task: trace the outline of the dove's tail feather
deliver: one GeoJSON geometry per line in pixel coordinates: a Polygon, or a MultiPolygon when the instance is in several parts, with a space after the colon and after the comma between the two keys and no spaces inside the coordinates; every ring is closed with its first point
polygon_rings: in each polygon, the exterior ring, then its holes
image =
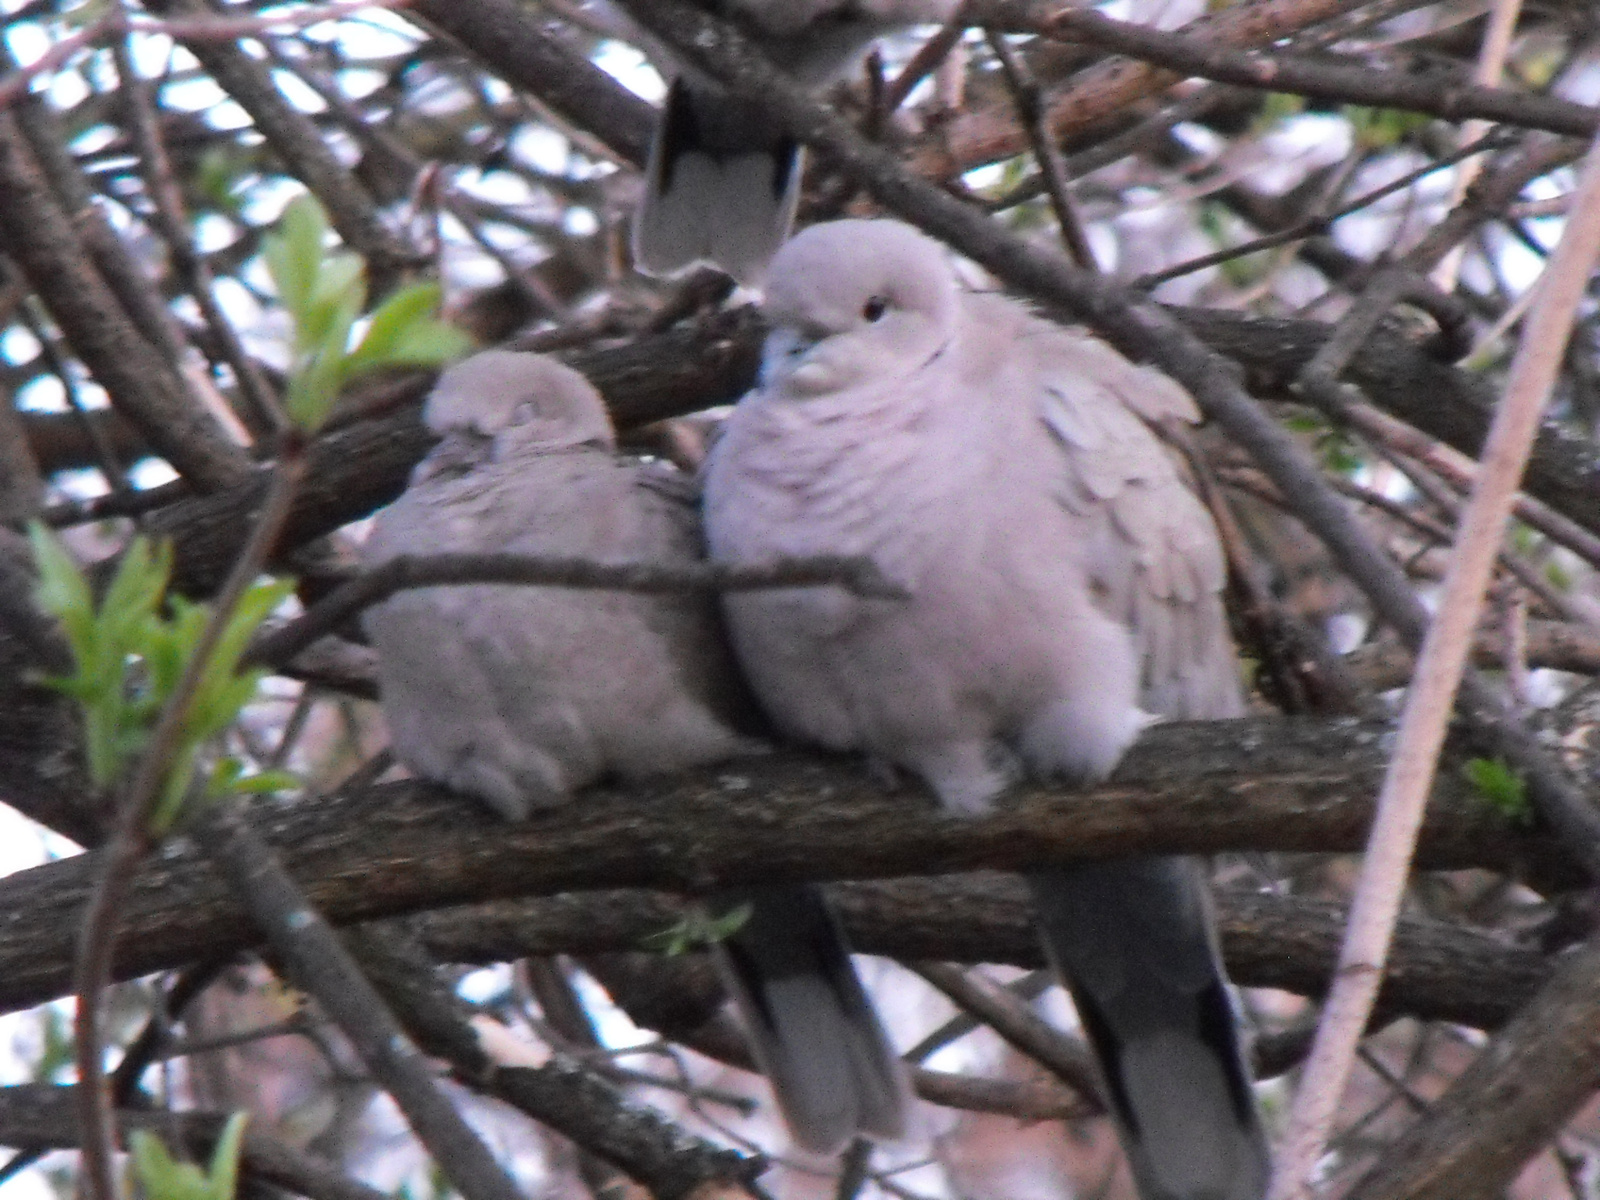
{"type": "Polygon", "coordinates": [[[1261,1200],[1268,1182],[1269,1158],[1212,929],[1208,892],[1197,861],[1185,858],[1155,858],[1076,865],[1029,875],[1047,950],[1072,993],[1086,1034],[1096,1054],[1142,1200],[1261,1200]]]}
{"type": "Polygon", "coordinates": [[[903,1069],[854,970],[843,935],[820,890],[814,887],[756,889],[736,897],[749,903],[751,913],[739,929],[719,944],[727,983],[744,1020],[753,1049],[796,1144],[814,1153],[835,1153],[858,1134],[891,1141],[903,1135],[910,1089],[903,1069]]]}
{"type": "Polygon", "coordinates": [[[731,120],[727,96],[680,80],[672,83],[655,138],[646,175],[646,190],[635,217],[633,243],[635,262],[643,272],[667,275],[701,260],[712,262],[742,282],[756,282],[788,234],[798,203],[802,148],[793,138],[753,120],[731,120]]]}

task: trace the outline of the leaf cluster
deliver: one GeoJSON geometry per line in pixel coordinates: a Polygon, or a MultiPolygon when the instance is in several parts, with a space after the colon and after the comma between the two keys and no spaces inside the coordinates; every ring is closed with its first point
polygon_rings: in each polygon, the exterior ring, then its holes
{"type": "Polygon", "coordinates": [[[442,292],[436,282],[416,282],[397,289],[370,315],[365,330],[352,349],[352,334],[367,305],[366,263],[359,255],[345,250],[327,251],[328,224],[320,205],[307,194],[290,203],[274,232],[264,238],[262,256],[292,323],[292,356],[285,402],[290,418],[303,429],[314,430],[325,420],[341,389],[354,377],[382,367],[433,367],[464,354],[472,345],[467,335],[435,318],[442,292]]]}
{"type": "MultiPolygon", "coordinates": [[[[39,606],[60,621],[73,655],[73,671],[41,680],[76,700],[83,715],[87,758],[92,782],[103,791],[114,786],[145,747],[162,710],[175,693],[208,623],[209,608],[166,592],[174,558],[169,544],[134,538],[97,605],[86,576],[57,537],[37,522],[29,531],[39,579],[35,594],[39,606]]],[[[254,695],[265,672],[262,668],[239,669],[240,661],[255,630],[292,590],[292,580],[268,580],[251,585],[231,614],[198,682],[154,812],[152,833],[170,828],[193,781],[202,749],[231,725],[254,695]]],[[[244,779],[242,765],[226,757],[214,767],[205,789],[210,793],[284,787],[288,777],[276,772],[244,779]]]]}
{"type": "Polygon", "coordinates": [[[203,1169],[196,1164],[175,1159],[156,1135],[143,1129],[133,1131],[129,1138],[132,1172],[146,1200],[233,1200],[237,1186],[242,1139],[247,1118],[242,1111],[230,1117],[217,1140],[208,1169],[203,1169]]]}

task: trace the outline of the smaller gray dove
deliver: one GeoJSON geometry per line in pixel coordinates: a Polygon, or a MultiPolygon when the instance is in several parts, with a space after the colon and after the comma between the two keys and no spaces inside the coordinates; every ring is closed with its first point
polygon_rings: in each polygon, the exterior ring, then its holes
{"type": "MultiPolygon", "coordinates": [[[[768,336],[759,387],[737,404],[707,462],[706,535],[714,559],[737,564],[816,554],[867,556],[911,597],[900,602],[856,597],[836,588],[727,594],[723,601],[739,660],[774,724],[789,737],[838,750],[861,750],[916,774],[954,811],[981,811],[1020,774],[1082,782],[1105,778],[1152,716],[1225,719],[1244,711],[1240,677],[1220,596],[1226,572],[1214,523],[1146,421],[1197,419],[1192,399],[1164,375],[1135,366],[1099,340],[1045,321],[1011,298],[962,291],[942,246],[899,222],[847,220],[807,228],[777,252],[767,285],[768,336]]],[[[1067,983],[1104,1077],[1109,1104],[1144,1200],[1259,1200],[1267,1183],[1267,1154],[1212,926],[1208,893],[1198,863],[1188,858],[1144,858],[1057,866],[1029,874],[1047,952],[1067,983]]]]}
{"type": "MultiPolygon", "coordinates": [[[[706,593],[666,595],[489,584],[406,590],[366,611],[363,622],[377,655],[381,699],[395,756],[414,773],[478,798],[509,820],[566,800],[573,791],[608,776],[632,779],[709,764],[750,749],[751,701],[727,653],[714,598],[706,593]]],[[[425,406],[424,419],[441,440],[414,472],[406,493],[376,517],[365,551],[368,562],[444,552],[508,552],[599,561],[695,562],[703,557],[694,485],[672,467],[619,456],[604,403],[583,375],[540,355],[490,349],[443,371],[425,406]]],[[[724,905],[747,901],[752,915],[718,947],[726,978],[795,1140],[809,1150],[833,1151],[858,1132],[892,1138],[904,1125],[903,1071],[851,966],[848,949],[819,889],[771,888],[717,898],[724,905]]]]}
{"type": "MultiPolygon", "coordinates": [[[[756,282],[793,224],[803,167],[802,147],[782,129],[760,117],[712,81],[699,76],[679,76],[670,87],[646,169],[646,192],[634,218],[634,257],[641,271],[667,275],[702,260],[713,263],[744,283],[756,282]]],[[[949,20],[960,0],[730,0],[731,14],[778,65],[808,87],[819,88],[844,74],[878,38],[916,25],[949,20]]]]}

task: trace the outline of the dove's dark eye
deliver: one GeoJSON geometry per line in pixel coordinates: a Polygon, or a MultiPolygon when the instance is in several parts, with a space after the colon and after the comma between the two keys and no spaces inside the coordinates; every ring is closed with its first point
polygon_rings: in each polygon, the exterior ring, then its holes
{"type": "Polygon", "coordinates": [[[883,296],[872,296],[863,304],[862,315],[868,322],[876,322],[884,315],[888,308],[888,302],[883,296]]]}

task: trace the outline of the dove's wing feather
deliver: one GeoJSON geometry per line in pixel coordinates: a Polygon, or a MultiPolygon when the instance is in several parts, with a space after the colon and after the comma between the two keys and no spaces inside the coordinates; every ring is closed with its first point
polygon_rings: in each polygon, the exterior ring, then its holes
{"type": "Polygon", "coordinates": [[[850,962],[844,937],[819,887],[757,889],[729,898],[751,904],[746,924],[717,946],[724,977],[744,1021],[757,1062],[772,1084],[777,1101],[798,1144],[812,1152],[835,1152],[857,1134],[893,1140],[904,1134],[909,1091],[905,1073],[850,962]]]}
{"type": "MultiPolygon", "coordinates": [[[[1073,865],[1030,875],[1047,948],[1071,988],[1084,1027],[1102,1065],[1136,1178],[1149,1200],[1256,1200],[1267,1186],[1268,1160],[1215,937],[1207,887],[1197,859],[1156,858],[1073,865]]],[[[1093,338],[1045,327],[1037,333],[1038,411],[1058,461],[1057,498],[1074,542],[1087,548],[1084,582],[1097,605],[1128,629],[1138,652],[1140,706],[1147,713],[1182,718],[1227,718],[1244,712],[1240,678],[1221,600],[1226,569],[1213,521],[1147,419],[1195,420],[1192,400],[1165,377],[1136,366],[1093,338]]]]}
{"type": "Polygon", "coordinates": [[[633,225],[633,252],[638,269],[653,274],[670,274],[699,261],[713,262],[742,282],[756,282],[787,234],[798,204],[803,162],[802,146],[780,129],[756,120],[728,121],[728,113],[749,111],[715,85],[679,78],[670,87],[647,164],[644,193],[633,225]]]}
{"type": "Polygon", "coordinates": [[[1039,335],[1039,413],[1062,465],[1056,485],[1059,503],[1079,530],[1072,536],[1094,547],[1086,561],[1091,587],[1103,596],[1098,602],[1133,633],[1142,660],[1141,708],[1156,716],[1195,719],[1235,717],[1244,713],[1242,687],[1221,598],[1227,572],[1214,524],[1171,453],[1145,420],[1196,420],[1193,401],[1167,377],[1133,364],[1091,337],[1048,327],[1039,335]]]}
{"type": "MultiPolygon", "coordinates": [[[[649,274],[671,274],[699,261],[712,262],[744,283],[758,283],[772,257],[787,236],[798,204],[803,162],[802,146],[783,128],[773,124],[709,79],[688,71],[671,84],[653,142],[645,178],[645,192],[635,216],[632,245],[637,266],[649,274]]],[[[956,10],[956,0],[736,0],[735,12],[773,61],[808,87],[821,87],[846,72],[878,37],[925,22],[944,21],[956,10]]]]}

